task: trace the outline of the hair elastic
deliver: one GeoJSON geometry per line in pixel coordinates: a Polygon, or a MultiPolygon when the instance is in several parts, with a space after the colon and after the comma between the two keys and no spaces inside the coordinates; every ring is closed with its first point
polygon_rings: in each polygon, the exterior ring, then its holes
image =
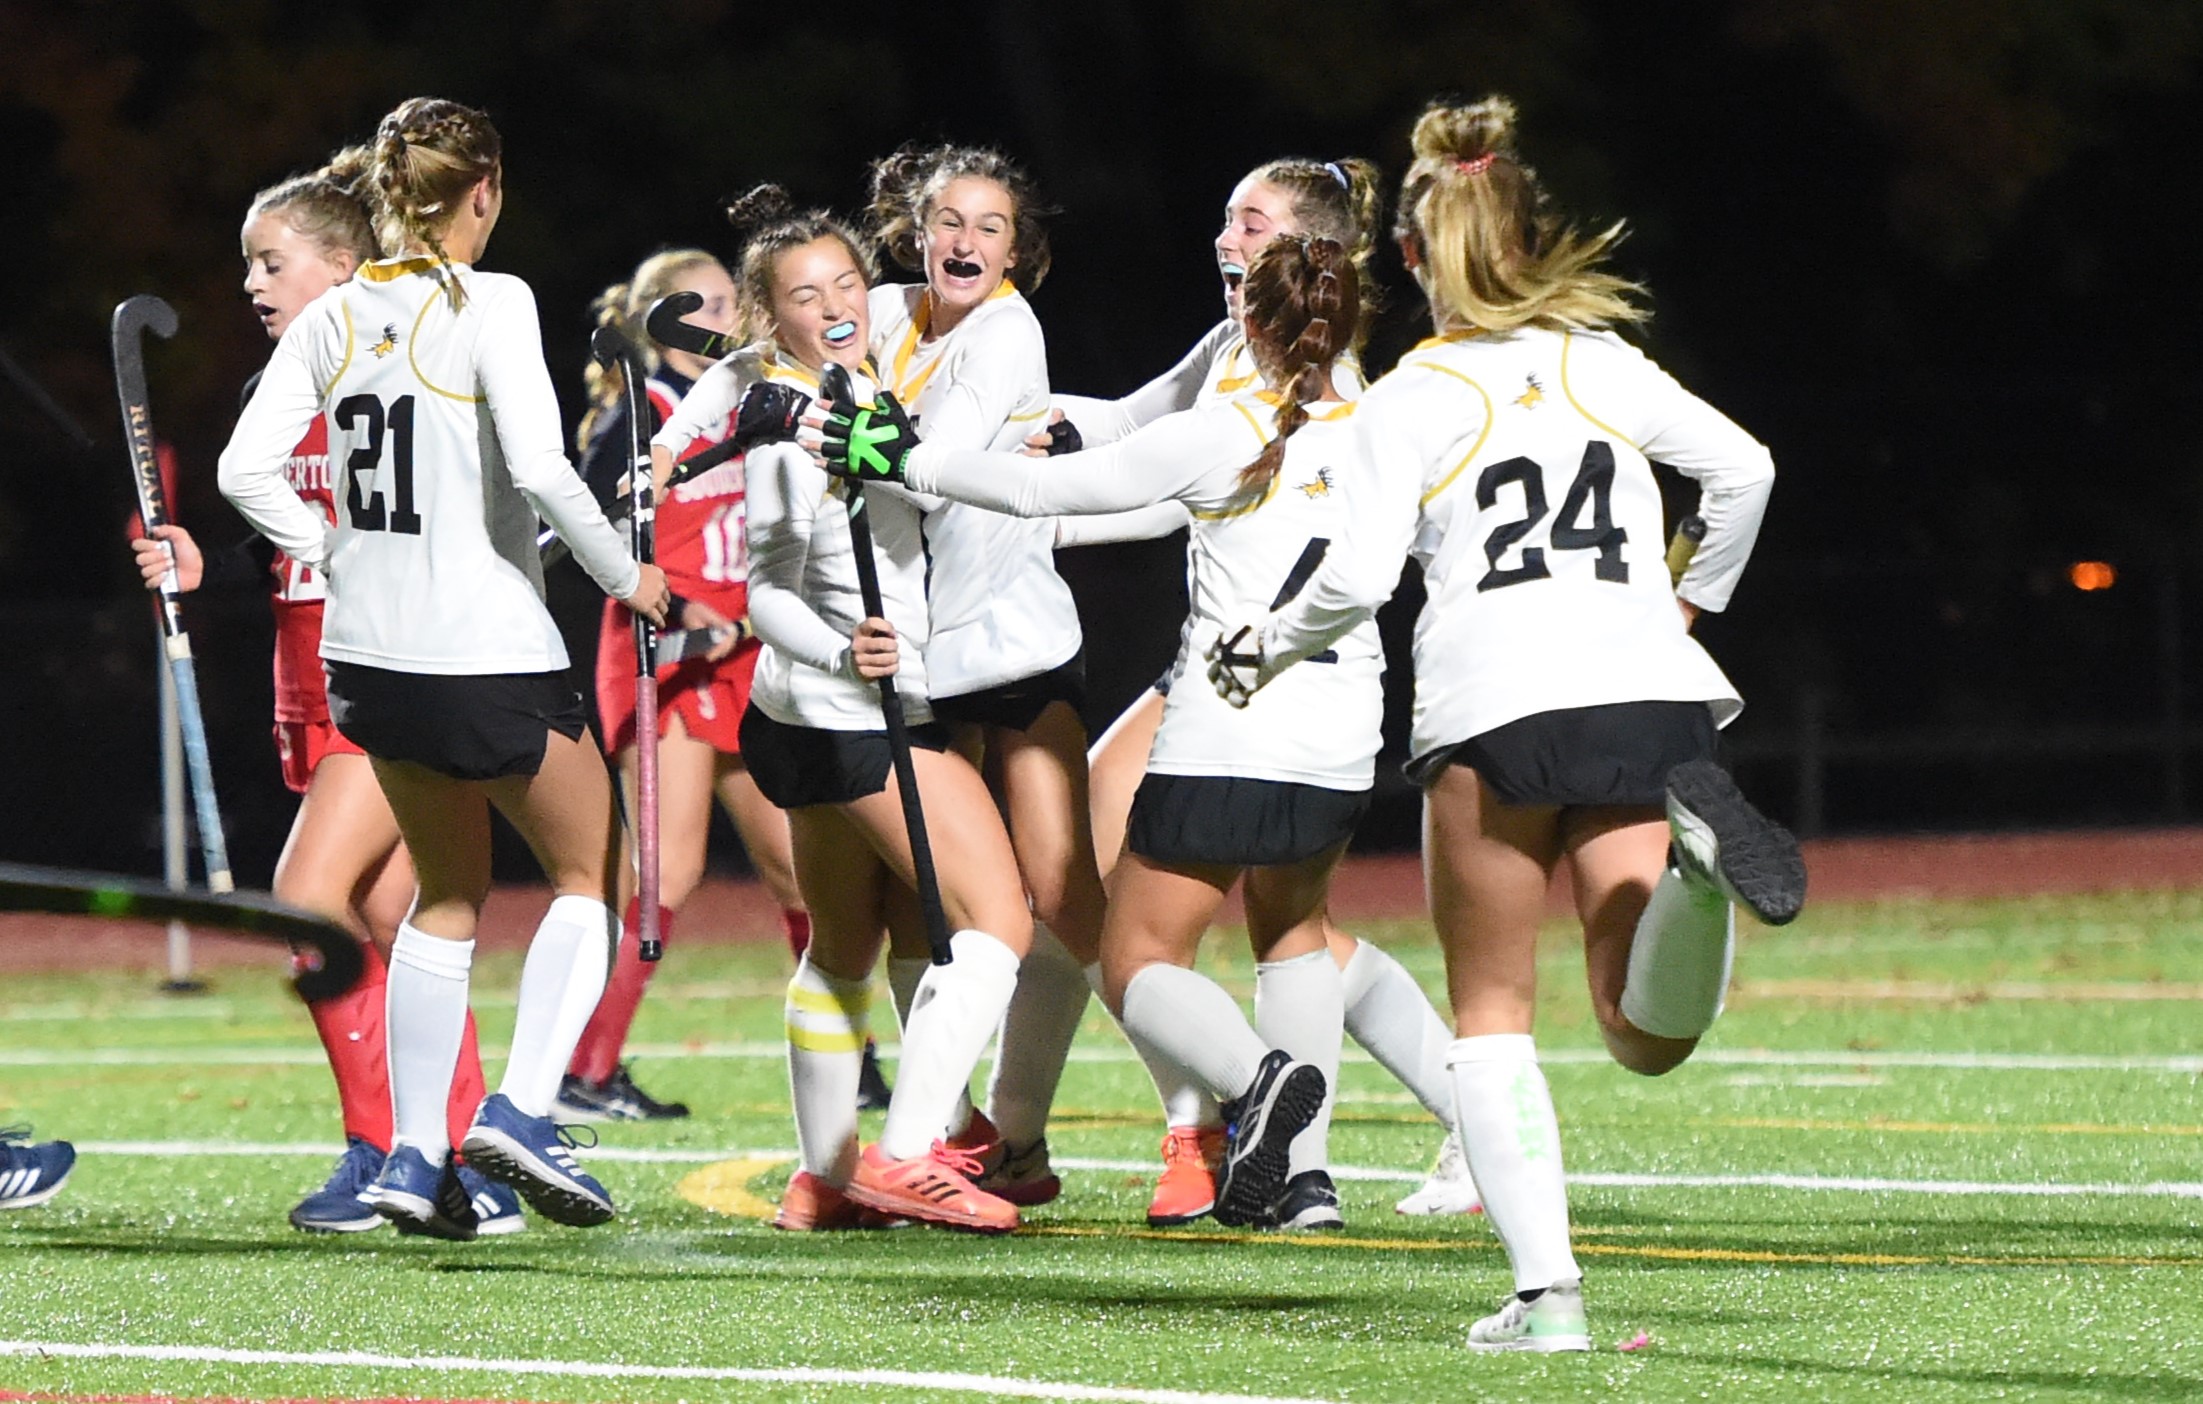
{"type": "Polygon", "coordinates": [[[1465,176],[1473,176],[1483,173],[1493,165],[1496,159],[1496,153],[1488,151],[1472,159],[1458,159],[1455,163],[1457,169],[1465,176]]]}
{"type": "Polygon", "coordinates": [[[1323,168],[1338,184],[1342,190],[1351,192],[1351,182],[1348,176],[1336,162],[1325,162],[1323,168]]]}

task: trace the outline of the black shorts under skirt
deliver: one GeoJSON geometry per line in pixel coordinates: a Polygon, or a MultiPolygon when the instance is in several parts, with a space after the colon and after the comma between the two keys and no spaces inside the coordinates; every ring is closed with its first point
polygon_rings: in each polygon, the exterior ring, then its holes
{"type": "Polygon", "coordinates": [[[1411,781],[1427,787],[1448,764],[1472,768],[1507,804],[1533,806],[1664,806],[1667,774],[1678,764],[1714,758],[1718,739],[1710,706],[1704,702],[1641,701],[1542,712],[1511,722],[1454,745],[1439,748],[1411,761],[1404,770],[1411,781]]]}
{"type": "Polygon", "coordinates": [[[1132,852],[1158,862],[1253,866],[1287,865],[1308,860],[1350,839],[1369,806],[1371,792],[1335,790],[1314,785],[1224,776],[1182,776],[1149,772],[1140,783],[1131,808],[1126,843],[1132,852]]]}
{"type": "Polygon", "coordinates": [[[333,660],[325,663],[330,718],[340,733],[374,758],[414,763],[454,779],[473,781],[533,775],[540,769],[551,731],[575,740],[587,729],[585,704],[568,673],[453,675],[410,673],[333,660]]]}
{"type": "MultiPolygon", "coordinates": [[[[761,710],[753,701],[742,717],[739,734],[742,758],[763,795],[780,810],[851,802],[883,791],[892,772],[892,757],[885,730],[842,731],[781,723],[761,710]]],[[[909,727],[912,746],[937,752],[947,750],[948,734],[937,721],[909,727]]]]}
{"type": "Polygon", "coordinates": [[[1057,700],[1067,703],[1075,714],[1083,711],[1085,700],[1085,678],[1083,649],[1065,663],[1049,671],[980,690],[949,697],[932,697],[929,702],[936,718],[951,725],[974,724],[1001,727],[1022,732],[1030,730],[1045,709],[1057,700]]]}

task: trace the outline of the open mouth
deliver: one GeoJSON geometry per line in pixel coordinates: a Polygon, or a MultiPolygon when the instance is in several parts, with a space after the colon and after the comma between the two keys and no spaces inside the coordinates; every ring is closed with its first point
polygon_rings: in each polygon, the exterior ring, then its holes
{"type": "Polygon", "coordinates": [[[1245,266],[1232,262],[1226,261],[1220,263],[1220,270],[1228,289],[1237,289],[1243,283],[1246,271],[1245,266]]]}
{"type": "Polygon", "coordinates": [[[255,301],[252,305],[253,313],[262,320],[267,320],[279,314],[277,309],[270,305],[255,301]]]}
{"type": "Polygon", "coordinates": [[[853,319],[846,319],[834,324],[825,331],[824,338],[828,345],[838,349],[847,345],[853,340],[857,332],[857,326],[853,319]]]}
{"type": "Polygon", "coordinates": [[[974,262],[952,258],[943,261],[943,269],[949,276],[960,279],[976,279],[984,272],[982,266],[974,262]]]}

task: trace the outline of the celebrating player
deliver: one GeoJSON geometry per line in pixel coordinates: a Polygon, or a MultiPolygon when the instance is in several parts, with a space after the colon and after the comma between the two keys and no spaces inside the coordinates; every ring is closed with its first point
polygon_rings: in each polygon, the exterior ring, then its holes
{"type": "MultiPolygon", "coordinates": [[[[950,726],[956,749],[978,760],[1000,799],[1037,930],[1006,1019],[983,1116],[973,1116],[953,1144],[986,1153],[985,1187],[1020,1205],[1044,1204],[1060,1191],[1043,1136],[1058,1080],[1090,993],[1084,968],[1097,957],[1104,899],[1089,828],[1082,639],[1073,598],[1053,566],[1054,528],[951,502],[926,513],[924,527],[929,558],[926,675],[935,716],[950,726]]],[[[870,294],[871,342],[884,384],[924,423],[928,440],[969,450],[1013,449],[1047,418],[1049,395],[1044,338],[1025,296],[1041,284],[1051,259],[1037,194],[1025,173],[991,149],[903,149],[872,168],[875,234],[892,261],[923,277],[923,283],[877,285],[870,294]]],[[[891,962],[891,985],[904,1009],[925,967],[913,960],[891,962]]]]}
{"type": "MultiPolygon", "coordinates": [[[[1232,190],[1213,249],[1222,278],[1226,315],[1172,369],[1126,397],[1108,401],[1058,393],[1053,401],[1089,446],[1112,442],[1167,414],[1260,390],[1260,373],[1242,327],[1243,281],[1252,260],[1273,237],[1298,233],[1332,239],[1347,249],[1360,277],[1364,303],[1354,344],[1332,364],[1333,392],[1351,400],[1364,388],[1355,352],[1366,333],[1375,287],[1368,265],[1379,230],[1380,172],[1366,160],[1279,158],[1250,171],[1232,190]]],[[[1477,1205],[1476,1189],[1454,1135],[1451,1091],[1443,1060],[1448,1033],[1415,979],[1388,954],[1337,929],[1324,916],[1325,937],[1344,978],[1347,1032],[1402,1082],[1449,1131],[1429,1180],[1397,1205],[1402,1214],[1470,1213],[1477,1205]]],[[[1207,1212],[1214,1199],[1214,1171],[1224,1143],[1220,1113],[1198,1084],[1142,1050],[1163,1097],[1169,1129],[1163,1143],[1164,1169],[1152,1196],[1148,1219],[1158,1225],[1187,1222],[1207,1212]]],[[[1103,874],[1117,862],[1136,788],[1142,783],[1171,675],[1167,674],[1107,728],[1092,750],[1092,824],[1103,874]]],[[[1287,1222],[1300,1227],[1332,1227],[1341,1223],[1334,1187],[1304,1162],[1287,1222]]],[[[1068,523],[1063,544],[1094,539],[1093,529],[1068,523]]],[[[1263,1021],[1261,990],[1278,978],[1258,970],[1257,1022],[1263,1021]]],[[[1293,1000],[1271,1001],[1271,1018],[1286,1017],[1293,1000]]],[[[1166,530],[1185,523],[1165,518],[1152,524],[1166,530]]],[[[1320,1137],[1295,1148],[1303,1160],[1320,1137]]]]}
{"type": "Polygon", "coordinates": [[[1463,1144],[1514,1272],[1516,1295],[1468,1333],[1476,1349],[1587,1350],[1580,1270],[1571,1251],[1557,1124],[1531,1036],[1538,927],[1549,880],[1561,856],[1569,858],[1594,1010],[1611,1053],[1633,1071],[1657,1075],[1686,1059],[1722,1006],[1733,944],[1732,901],[1775,923],[1791,919],[1804,899],[1804,869],[1793,839],[1754,811],[1712,761],[1716,731],[1741,709],[1735,690],[1687,630],[1699,611],[1725,607],[1757,534],[1774,471],[1767,450],[1608,329],[1644,319],[1635,287],[1602,267],[1621,225],[1588,236],[1566,224],[1515,149],[1513,104],[1495,97],[1464,108],[1436,104],[1417,122],[1397,227],[1406,259],[1429,297],[1437,332],[1364,397],[1356,421],[1359,455],[1380,477],[1349,496],[1356,521],[1302,594],[1226,661],[1219,684],[1238,695],[1347,634],[1391,591],[1411,542],[1429,597],[1415,634],[1416,693],[1410,774],[1425,787],[1425,863],[1459,1034],[1448,1052],[1463,1144]],[[1652,457],[1698,480],[1707,532],[1686,574],[1670,587],[1652,457]]]}
{"type": "MultiPolygon", "coordinates": [[[[796,1230],[856,1227],[873,1212],[989,1232],[1016,1227],[1016,1207],[974,1185],[980,1162],[945,1144],[950,1119],[1013,991],[1033,926],[1007,833],[977,769],[946,748],[946,730],[931,721],[924,666],[927,620],[919,507],[884,491],[865,500],[885,618],[863,611],[843,495],[798,447],[778,441],[747,450],[749,613],[763,645],[740,735],[743,754],[765,797],[789,813],[797,878],[812,915],[812,940],[787,991],[790,1080],[801,1158],[774,1222],[796,1230]],[[944,902],[954,928],[952,964],[924,968],[904,1024],[897,1084],[878,1143],[858,1147],[856,1100],[871,986],[885,924],[902,944],[915,934],[906,919],[915,869],[883,723],[877,684],[890,678],[901,696],[944,902]]],[[[868,381],[868,267],[857,237],[825,213],[793,211],[784,193],[767,185],[742,198],[729,216],[752,231],[737,273],[745,331],[758,341],[706,371],[652,446],[664,467],[693,440],[771,424],[783,432],[819,388],[819,371],[834,362],[868,381]]]]}
{"type": "MultiPolygon", "coordinates": [[[[322,575],[255,535],[248,546],[204,557],[186,530],[171,524],[133,543],[147,586],[154,589],[173,563],[182,590],[210,585],[269,590],[277,633],[274,660],[275,734],[285,784],[303,797],[274,874],[274,892],[282,900],[341,922],[363,938],[364,974],[352,990],[307,1001],[337,1083],[347,1148],[327,1182],[292,1209],[288,1219],[298,1229],[323,1232],[363,1232],[386,1222],[363,1197],[389,1153],[393,1129],[385,1034],[386,950],[414,896],[414,873],[394,819],[364,752],[331,725],[319,654],[326,591],[322,575]]],[[[242,235],[246,293],[271,340],[279,339],[303,308],[376,256],[375,235],[361,189],[369,153],[355,147],[339,154],[326,168],[262,190],[249,208],[242,235]]],[[[328,522],[335,522],[326,420],[318,413],[281,466],[286,482],[328,522]]],[[[468,1013],[447,1109],[448,1131],[455,1143],[471,1122],[485,1092],[472,1013],[468,1013]]],[[[525,1226],[512,1192],[462,1166],[459,1173],[477,1212],[480,1234],[510,1233],[525,1226]]]]}
{"type": "MultiPolygon", "coordinates": [[[[1260,712],[1236,713],[1203,686],[1174,688],[1129,820],[1126,855],[1116,869],[1101,950],[1106,993],[1128,1030],[1203,1081],[1232,1126],[1213,1213],[1227,1225],[1283,1221],[1305,1196],[1288,1188],[1292,1144],[1319,1116],[1339,1058],[1343,1012],[1340,974],[1324,942],[1324,914],[1331,875],[1368,803],[1382,718],[1382,655],[1373,620],[1368,621],[1260,712]],[[1232,997],[1190,967],[1202,933],[1243,874],[1250,938],[1270,980],[1263,1034],[1248,1027],[1232,997]]],[[[1333,240],[1281,235],[1259,254],[1247,278],[1246,335],[1268,390],[1165,418],[1110,446],[1041,462],[917,443],[892,407],[830,419],[823,450],[836,471],[882,475],[917,490],[1024,517],[1132,511],[1164,499],[1182,502],[1192,517],[1192,616],[1174,673],[1181,674],[1220,644],[1222,625],[1262,609],[1314,569],[1341,513],[1340,482],[1357,471],[1344,430],[1352,410],[1330,383],[1335,360],[1352,344],[1359,319],[1359,279],[1344,246],[1333,240]]],[[[1320,1125],[1310,1170],[1323,1176],[1320,1125]]]]}
{"type": "Polygon", "coordinates": [[[499,1091],[485,1100],[460,1146],[472,1166],[517,1187],[546,1218],[580,1226],[612,1218],[610,1195],[574,1161],[548,1113],[578,1037],[604,987],[624,879],[610,781],[584,734],[583,702],[565,680],[567,655],[543,602],[535,538],[538,512],[550,520],[600,587],[657,620],[669,598],[661,571],[635,562],[566,459],[531,292],[515,277],[474,271],[503,207],[501,140],[485,114],[445,100],[411,99],[382,119],[371,156],[382,246],[394,254],[312,302],[288,328],[221,461],[222,489],[250,523],[329,584],[323,640],[332,721],[367,753],[416,864],[419,893],[392,946],[387,998],[395,1144],[368,1196],[381,1214],[446,1236],[471,1237],[475,1215],[455,1186],[443,1113],[463,1032],[476,923],[490,883],[490,805],[526,838],[556,890],[524,963],[512,1050],[499,1091]],[[284,457],[316,414],[326,411],[344,506],[333,529],[283,480],[284,457]]]}

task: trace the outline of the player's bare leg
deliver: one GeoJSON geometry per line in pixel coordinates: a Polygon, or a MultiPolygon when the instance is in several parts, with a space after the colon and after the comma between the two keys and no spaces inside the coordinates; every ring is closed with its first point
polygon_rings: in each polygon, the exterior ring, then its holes
{"type": "Polygon", "coordinates": [[[1092,745],[1088,753],[1089,811],[1098,871],[1106,880],[1121,856],[1133,798],[1144,775],[1154,739],[1159,729],[1166,701],[1164,694],[1150,687],[1121,714],[1092,745]]]}
{"type": "Polygon", "coordinates": [[[1651,895],[1665,867],[1669,835],[1664,813],[1650,808],[1598,808],[1570,812],[1565,828],[1577,910],[1583,924],[1589,987],[1594,1011],[1609,1051],[1622,1066],[1640,1074],[1659,1075],[1684,1062],[1696,1048],[1697,1038],[1663,1038],[1638,1028],[1619,1010],[1635,938],[1651,895]]]}

